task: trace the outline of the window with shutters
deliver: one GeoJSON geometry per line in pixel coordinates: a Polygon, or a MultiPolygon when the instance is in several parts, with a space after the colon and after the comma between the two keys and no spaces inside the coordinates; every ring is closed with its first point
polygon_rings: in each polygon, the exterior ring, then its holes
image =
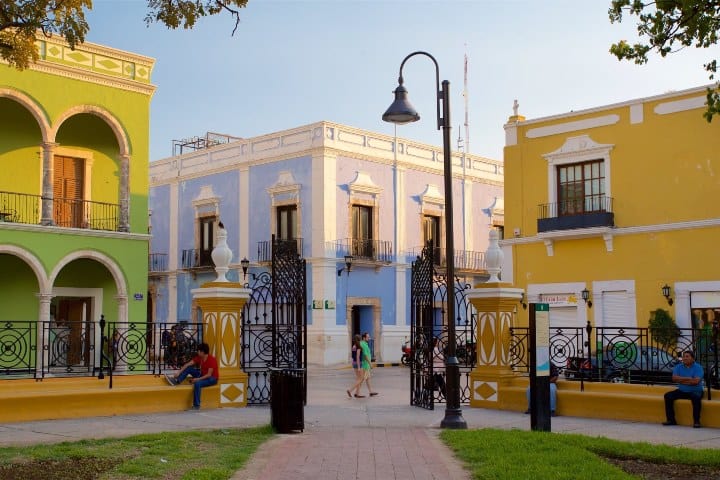
{"type": "Polygon", "coordinates": [[[605,194],[605,172],[603,160],[595,160],[574,164],[558,166],[558,189],[558,212],[560,216],[605,211],[606,207],[605,194]]]}
{"type": "Polygon", "coordinates": [[[198,251],[199,261],[199,266],[213,266],[211,255],[215,245],[215,228],[217,217],[213,216],[206,216],[198,219],[200,245],[198,251]]]}
{"type": "Polygon", "coordinates": [[[441,265],[441,258],[440,217],[435,215],[423,215],[423,245],[426,246],[430,242],[432,242],[433,248],[433,260],[436,265],[441,265]]]}
{"type": "Polygon", "coordinates": [[[371,206],[354,204],[352,207],[352,243],[351,254],[356,257],[363,258],[373,258],[373,209],[371,206]]]}
{"type": "Polygon", "coordinates": [[[57,225],[64,227],[85,228],[84,213],[84,160],[78,158],[54,155],[54,186],[53,190],[54,200],[54,220],[57,225]]]}

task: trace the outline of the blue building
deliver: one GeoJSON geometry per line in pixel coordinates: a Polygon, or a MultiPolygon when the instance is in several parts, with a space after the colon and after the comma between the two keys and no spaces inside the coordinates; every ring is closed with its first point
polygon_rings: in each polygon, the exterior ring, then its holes
{"type": "MultiPolygon", "coordinates": [[[[212,135],[178,144],[177,155],[150,163],[150,221],[152,237],[150,255],[149,320],[160,324],[197,320],[197,310],[189,291],[213,279],[211,254],[218,222],[222,221],[228,233],[228,243],[235,255],[228,278],[244,282],[240,261],[247,257],[251,274],[269,269],[271,236],[293,242],[307,261],[308,357],[310,363],[329,365],[348,361],[351,334],[367,331],[373,336],[376,361],[397,362],[410,328],[409,304],[411,263],[429,239],[441,247],[435,253],[439,270],[446,264],[442,148],[328,122],[318,123],[248,139],[212,135]],[[346,255],[353,256],[349,273],[346,264],[346,255]]],[[[473,285],[487,278],[483,258],[490,229],[503,227],[503,162],[458,152],[453,155],[454,235],[456,276],[473,285]]]]}

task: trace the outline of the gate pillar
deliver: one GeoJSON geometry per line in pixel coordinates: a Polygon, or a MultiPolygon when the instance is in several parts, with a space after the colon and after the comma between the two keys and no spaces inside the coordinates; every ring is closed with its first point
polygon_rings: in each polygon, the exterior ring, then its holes
{"type": "Polygon", "coordinates": [[[191,293],[202,313],[203,331],[203,341],[209,345],[210,353],[218,360],[220,394],[219,403],[221,407],[238,407],[247,405],[247,396],[248,376],[241,368],[242,309],[250,296],[251,290],[238,283],[228,281],[225,277],[232,255],[226,241],[227,234],[221,222],[217,234],[217,245],[213,251],[212,256],[218,278],[214,281],[203,284],[201,288],[193,289],[191,293]]]}
{"type": "Polygon", "coordinates": [[[492,229],[489,236],[489,248],[485,255],[486,266],[490,276],[489,281],[467,292],[467,296],[477,311],[476,333],[477,345],[477,364],[470,374],[470,406],[476,407],[502,409],[508,405],[507,390],[517,376],[512,372],[510,349],[510,330],[516,323],[517,309],[523,290],[518,288],[512,288],[510,284],[500,282],[498,275],[501,269],[503,254],[498,245],[498,233],[492,229]]]}
{"type": "Polygon", "coordinates": [[[499,409],[504,408],[506,399],[503,394],[503,389],[511,385],[516,376],[511,369],[510,342],[510,330],[516,322],[516,309],[523,290],[496,283],[485,283],[467,292],[468,298],[477,311],[477,364],[470,374],[470,407],[494,408],[499,409]]]}

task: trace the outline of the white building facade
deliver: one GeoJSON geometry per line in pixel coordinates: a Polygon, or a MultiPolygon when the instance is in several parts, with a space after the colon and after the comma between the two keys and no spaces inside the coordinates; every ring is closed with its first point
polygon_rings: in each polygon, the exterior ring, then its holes
{"type": "MultiPolygon", "coordinates": [[[[270,237],[294,242],[307,262],[308,362],[314,364],[330,365],[348,361],[351,335],[367,331],[372,335],[377,362],[398,362],[402,346],[410,331],[410,293],[411,263],[427,240],[440,247],[436,253],[439,271],[445,262],[443,161],[442,148],[328,122],[319,122],[293,129],[200,149],[150,163],[151,248],[148,317],[156,323],[195,322],[198,316],[189,291],[214,278],[210,257],[219,220],[228,232],[228,244],[235,253],[228,278],[243,282],[241,259],[250,260],[249,275],[269,269],[270,237]],[[353,255],[350,273],[345,266],[345,255],[353,255]]],[[[503,163],[458,151],[453,156],[453,180],[455,260],[456,276],[473,285],[487,278],[483,258],[490,228],[503,229],[503,163]]]]}

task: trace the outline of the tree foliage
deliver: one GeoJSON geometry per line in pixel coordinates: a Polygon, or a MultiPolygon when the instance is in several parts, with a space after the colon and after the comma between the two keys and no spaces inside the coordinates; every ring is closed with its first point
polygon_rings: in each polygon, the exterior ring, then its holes
{"type": "MultiPolygon", "coordinates": [[[[718,44],[720,28],[720,0],[657,0],[653,2],[642,0],[613,0],[608,13],[612,23],[621,22],[625,13],[637,17],[637,32],[644,41],[632,44],[622,40],[612,45],[609,51],[620,60],[633,61],[637,64],[645,64],[648,60],[648,54],[653,51],[664,57],[685,47],[708,48],[718,44]]],[[[720,113],[720,82],[716,82],[715,86],[707,90],[707,109],[703,116],[710,122],[713,116],[720,113]]],[[[717,72],[717,59],[711,59],[704,67],[709,73],[709,79],[714,79],[717,72]]]]}
{"type": "MultiPolygon", "coordinates": [[[[86,35],[90,29],[85,17],[86,12],[92,9],[92,0],[0,0],[0,57],[12,66],[22,70],[39,59],[39,55],[35,41],[38,30],[47,37],[54,35],[61,35],[72,48],[84,42],[86,35]]],[[[147,0],[148,10],[145,20],[148,26],[153,23],[161,23],[172,29],[179,28],[192,29],[199,18],[219,14],[223,12],[230,14],[236,21],[232,33],[234,34],[240,22],[239,9],[245,7],[248,0],[147,0]]]]}

